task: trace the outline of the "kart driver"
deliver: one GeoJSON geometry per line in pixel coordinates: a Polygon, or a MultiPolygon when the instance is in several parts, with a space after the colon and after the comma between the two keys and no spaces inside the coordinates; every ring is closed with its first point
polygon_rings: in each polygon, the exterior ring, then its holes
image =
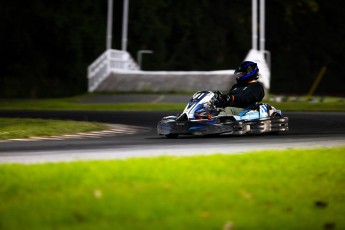
{"type": "Polygon", "coordinates": [[[224,115],[229,116],[236,115],[243,111],[250,106],[255,104],[263,99],[265,94],[263,85],[259,82],[257,80],[259,77],[258,73],[259,71],[257,64],[253,62],[249,61],[244,61],[235,71],[236,79],[237,83],[231,88],[228,94],[221,96],[218,100],[215,105],[218,107],[222,108],[219,115],[224,115]]]}

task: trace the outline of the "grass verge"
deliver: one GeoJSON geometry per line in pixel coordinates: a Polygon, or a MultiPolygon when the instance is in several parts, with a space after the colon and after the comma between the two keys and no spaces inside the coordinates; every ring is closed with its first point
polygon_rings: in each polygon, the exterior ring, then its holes
{"type": "Polygon", "coordinates": [[[103,130],[108,129],[106,125],[94,122],[65,121],[59,120],[36,119],[14,118],[0,118],[0,140],[22,138],[37,137],[52,136],[70,134],[74,134],[83,132],[87,132],[99,130],[103,130]]]}
{"type": "Polygon", "coordinates": [[[0,229],[155,229],[208,229],[345,229],[345,221],[343,217],[345,210],[345,178],[344,155],[345,147],[328,149],[271,151],[233,155],[219,155],[188,157],[164,157],[122,160],[40,164],[34,165],[4,164],[0,165],[0,229]]]}
{"type": "Polygon", "coordinates": [[[325,111],[334,112],[340,112],[345,111],[345,103],[343,102],[317,102],[313,103],[307,102],[279,102],[281,103],[275,102],[266,102],[278,109],[283,111],[293,111],[308,112],[306,111],[315,112],[323,112],[321,111],[327,112],[325,111]]]}
{"type": "Polygon", "coordinates": [[[33,99],[11,100],[0,100],[0,110],[79,110],[102,111],[176,111],[183,110],[185,103],[116,103],[112,104],[108,103],[104,103],[84,104],[76,102],[69,98],[64,98],[62,99],[33,99]]]}
{"type": "MultiPolygon", "coordinates": [[[[96,110],[100,111],[104,110],[117,111],[182,111],[186,105],[187,102],[179,103],[118,103],[111,104],[107,103],[89,103],[87,104],[78,102],[78,99],[88,96],[86,95],[77,97],[56,99],[33,99],[11,100],[0,100],[0,109],[3,110],[96,110]]],[[[265,103],[268,103],[283,111],[345,111],[345,100],[338,98],[330,98],[318,98],[312,102],[308,102],[305,98],[301,98],[301,100],[289,100],[289,98],[283,98],[283,102],[265,101],[265,103]]]]}

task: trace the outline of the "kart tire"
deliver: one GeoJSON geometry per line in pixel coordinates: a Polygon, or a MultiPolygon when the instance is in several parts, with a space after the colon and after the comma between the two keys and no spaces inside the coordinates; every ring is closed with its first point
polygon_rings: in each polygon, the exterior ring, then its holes
{"type": "Polygon", "coordinates": [[[170,139],[174,139],[178,137],[178,134],[174,133],[172,133],[165,135],[165,136],[170,139]]]}

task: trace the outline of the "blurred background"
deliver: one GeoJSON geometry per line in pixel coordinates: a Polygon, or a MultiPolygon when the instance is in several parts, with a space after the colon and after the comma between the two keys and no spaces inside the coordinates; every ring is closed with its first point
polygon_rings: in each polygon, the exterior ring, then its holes
{"type": "MultiPolygon", "coordinates": [[[[0,80],[0,98],[37,98],[71,96],[87,92],[87,66],[95,60],[106,48],[107,0],[8,0],[0,2],[0,51],[1,55],[0,80]]],[[[245,57],[251,47],[251,0],[130,0],[129,6],[127,50],[134,58],[139,50],[153,50],[154,54],[146,55],[142,66],[142,70],[198,70],[202,71],[234,69],[245,57]]],[[[280,94],[307,94],[316,77],[324,66],[327,70],[314,94],[321,95],[344,96],[345,72],[343,67],[345,47],[345,20],[342,14],[343,9],[339,5],[340,1],[316,0],[296,0],[292,1],[270,0],[266,2],[266,49],[270,51],[272,56],[271,83],[271,93],[280,94]]],[[[114,0],[113,34],[112,47],[121,50],[121,39],[123,0],[114,0]]]]}

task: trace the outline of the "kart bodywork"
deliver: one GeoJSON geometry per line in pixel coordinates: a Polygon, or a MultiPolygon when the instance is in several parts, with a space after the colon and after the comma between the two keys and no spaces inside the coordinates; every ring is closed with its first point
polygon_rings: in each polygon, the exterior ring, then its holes
{"type": "Polygon", "coordinates": [[[251,106],[240,113],[232,116],[220,115],[220,109],[215,107],[215,103],[217,99],[216,92],[208,91],[200,91],[195,93],[185,108],[182,114],[175,116],[169,116],[162,118],[162,120],[157,123],[157,131],[159,135],[164,135],[169,138],[175,138],[179,135],[213,135],[218,134],[239,135],[250,134],[273,133],[282,133],[288,131],[288,118],[283,116],[281,111],[276,109],[268,104],[259,103],[251,106]]]}

